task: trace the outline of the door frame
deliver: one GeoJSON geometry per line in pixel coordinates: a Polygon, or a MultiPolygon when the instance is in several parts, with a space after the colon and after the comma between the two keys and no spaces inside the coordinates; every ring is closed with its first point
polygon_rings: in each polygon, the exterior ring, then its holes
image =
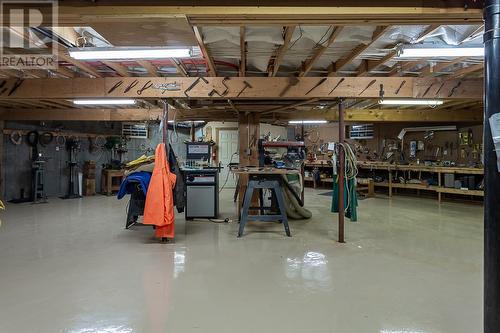
{"type": "MultiPolygon", "coordinates": [[[[216,163],[218,164],[220,160],[219,155],[220,151],[219,146],[219,134],[221,130],[230,130],[237,131],[239,136],[239,129],[238,127],[217,127],[216,130],[216,137],[217,141],[216,142],[217,146],[216,163]]],[[[238,138],[238,143],[239,141],[239,137],[238,138]]]]}

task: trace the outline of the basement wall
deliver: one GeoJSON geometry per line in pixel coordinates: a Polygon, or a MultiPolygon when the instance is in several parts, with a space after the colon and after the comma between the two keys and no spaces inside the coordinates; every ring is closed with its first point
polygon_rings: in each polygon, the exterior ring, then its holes
{"type": "MultiPolygon", "coordinates": [[[[32,149],[26,142],[26,135],[20,145],[14,145],[11,141],[9,135],[3,135],[4,148],[2,159],[4,167],[4,177],[3,190],[5,194],[2,199],[7,200],[20,198],[21,189],[24,189],[24,197],[29,197],[31,193],[32,170],[31,165],[31,153],[32,149]]],[[[48,159],[45,168],[45,186],[47,197],[54,198],[67,194],[69,185],[69,171],[67,164],[69,153],[64,146],[58,146],[55,141],[43,148],[40,144],[38,149],[41,154],[48,159]]],[[[102,134],[104,136],[121,134],[121,122],[73,122],[65,121],[63,122],[5,122],[5,129],[37,130],[41,133],[62,128],[66,131],[72,131],[82,133],[102,134]]],[[[161,135],[158,124],[149,124],[149,139],[131,139],[127,144],[127,152],[123,156],[123,161],[133,160],[143,154],[152,155],[156,146],[161,140],[161,135]]],[[[83,167],[84,162],[90,160],[96,161],[96,192],[101,192],[101,176],[102,166],[111,162],[111,151],[105,149],[94,152],[89,151],[90,141],[85,137],[81,137],[81,148],[76,157],[79,168],[83,167]]],[[[189,133],[177,131],[178,137],[172,136],[173,141],[172,146],[176,154],[181,157],[185,157],[185,149],[184,140],[190,140],[189,133]]]]}

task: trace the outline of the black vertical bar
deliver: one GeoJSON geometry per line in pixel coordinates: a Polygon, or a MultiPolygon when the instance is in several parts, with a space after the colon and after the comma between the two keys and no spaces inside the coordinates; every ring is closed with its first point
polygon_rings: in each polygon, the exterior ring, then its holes
{"type": "Polygon", "coordinates": [[[497,158],[489,122],[490,117],[499,112],[500,98],[500,0],[486,0],[484,8],[485,30],[484,36],[485,52],[485,79],[484,84],[485,88],[484,103],[484,174],[485,193],[484,202],[484,333],[500,333],[500,174],[497,168],[497,158]]]}
{"type": "MultiPolygon", "coordinates": [[[[338,242],[344,243],[344,210],[345,212],[344,203],[344,185],[345,181],[344,177],[345,171],[345,156],[343,147],[339,147],[339,159],[338,186],[339,190],[338,193],[339,197],[338,198],[338,242]]],[[[344,107],[343,99],[341,99],[338,105],[339,115],[339,143],[343,144],[345,140],[344,107]]]]}

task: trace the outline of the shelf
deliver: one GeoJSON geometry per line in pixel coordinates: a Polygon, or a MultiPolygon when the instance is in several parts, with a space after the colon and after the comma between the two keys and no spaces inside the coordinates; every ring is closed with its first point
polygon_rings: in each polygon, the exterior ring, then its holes
{"type": "Polygon", "coordinates": [[[305,146],[304,142],[300,141],[269,141],[267,142],[262,142],[262,146],[265,147],[288,148],[291,147],[305,147],[305,146]]]}
{"type": "Polygon", "coordinates": [[[437,188],[436,191],[441,193],[458,194],[465,195],[480,196],[484,196],[484,191],[480,190],[472,190],[462,189],[448,188],[440,187],[442,188],[437,188]]]}
{"type": "Polygon", "coordinates": [[[421,184],[417,184],[407,183],[406,184],[400,183],[392,183],[392,188],[414,189],[421,190],[425,190],[436,191],[437,186],[429,186],[421,184]]]}
{"type": "Polygon", "coordinates": [[[306,163],[305,162],[304,167],[308,167],[327,168],[332,168],[332,165],[331,165],[327,163],[306,163]]]}
{"type": "Polygon", "coordinates": [[[436,166],[414,165],[404,165],[394,164],[375,162],[358,162],[358,168],[368,170],[376,170],[397,171],[395,170],[403,171],[424,172],[437,173],[468,174],[483,175],[485,171],[481,168],[455,167],[436,166]]]}

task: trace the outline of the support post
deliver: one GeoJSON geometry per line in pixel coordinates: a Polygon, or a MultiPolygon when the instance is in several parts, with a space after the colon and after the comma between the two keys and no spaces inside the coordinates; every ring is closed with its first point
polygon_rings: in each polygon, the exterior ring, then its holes
{"type": "MultiPolygon", "coordinates": [[[[344,149],[340,146],[339,153],[339,160],[338,185],[339,189],[338,208],[338,242],[344,243],[344,204],[344,185],[345,181],[344,177],[345,173],[345,158],[344,149]]],[[[340,99],[338,106],[339,112],[339,143],[343,144],[345,140],[344,107],[344,100],[340,99]]]]}
{"type": "Polygon", "coordinates": [[[485,51],[485,56],[484,133],[484,182],[485,186],[484,207],[484,333],[500,332],[500,223],[500,174],[497,168],[497,160],[489,122],[489,118],[496,113],[500,112],[498,105],[500,105],[500,0],[486,0],[484,9],[485,29],[484,37],[485,51]]]}
{"type": "MultiPolygon", "coordinates": [[[[260,114],[255,112],[246,114],[240,111],[238,118],[239,123],[238,127],[239,143],[239,166],[259,166],[259,161],[258,140],[260,137],[260,114]]],[[[240,210],[243,204],[243,199],[249,179],[247,175],[240,174],[238,182],[239,186],[238,197],[238,216],[240,216],[240,210]]],[[[257,192],[255,193],[252,200],[252,205],[256,207],[258,200],[257,192]]]]}
{"type": "MultiPolygon", "coordinates": [[[[163,99],[162,102],[163,102],[162,123],[163,123],[162,130],[162,141],[165,145],[166,155],[168,160],[170,146],[169,143],[168,133],[168,129],[169,109],[171,100],[167,100],[163,99]]],[[[176,126],[176,123],[172,125],[176,126]]]]}

